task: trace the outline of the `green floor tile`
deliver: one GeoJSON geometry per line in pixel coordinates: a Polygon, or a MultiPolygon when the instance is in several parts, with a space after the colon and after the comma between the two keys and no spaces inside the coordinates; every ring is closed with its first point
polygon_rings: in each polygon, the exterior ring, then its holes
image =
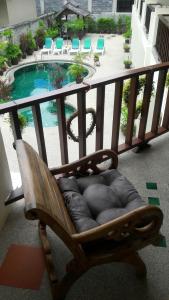
{"type": "Polygon", "coordinates": [[[155,197],[148,197],[148,203],[151,205],[155,205],[159,206],[160,204],[159,198],[155,197]]]}
{"type": "Polygon", "coordinates": [[[147,189],[150,189],[157,190],[157,183],[151,182],[147,182],[146,185],[147,189]]]}
{"type": "Polygon", "coordinates": [[[166,240],[165,235],[164,237],[161,233],[152,244],[156,247],[165,247],[166,249],[167,245],[166,240]]]}
{"type": "Polygon", "coordinates": [[[167,245],[166,240],[164,236],[162,236],[159,242],[159,245],[157,246],[161,247],[165,247],[166,249],[167,245]]]}

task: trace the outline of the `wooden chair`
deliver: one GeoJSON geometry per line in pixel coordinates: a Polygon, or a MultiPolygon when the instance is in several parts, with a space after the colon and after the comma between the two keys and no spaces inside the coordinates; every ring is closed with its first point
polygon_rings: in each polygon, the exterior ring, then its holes
{"type": "Polygon", "coordinates": [[[154,242],[158,235],[162,223],[163,215],[160,209],[157,207],[149,205],[138,208],[107,223],[81,233],[77,232],[74,225],[71,220],[66,207],[56,179],[53,175],[59,176],[63,175],[69,176],[73,175],[78,176],[86,173],[89,168],[95,173],[101,172],[97,164],[107,160],[111,161],[110,169],[117,167],[118,161],[117,156],[112,150],[101,150],[78,161],[61,167],[57,169],[49,170],[46,165],[32,147],[22,140],[16,141],[16,149],[21,173],[25,202],[25,217],[31,220],[39,219],[39,231],[49,277],[53,299],[58,300],[64,299],[67,292],[73,282],[93,266],[114,261],[118,261],[132,264],[136,269],[138,275],[146,275],[146,267],[136,251],[154,242]],[[49,242],[48,241],[46,231],[47,224],[62,240],[71,252],[73,257],[66,266],[66,273],[62,280],[58,281],[54,269],[49,242]],[[140,225],[144,218],[144,225],[140,225]],[[98,248],[97,241],[101,241],[98,248]]]}

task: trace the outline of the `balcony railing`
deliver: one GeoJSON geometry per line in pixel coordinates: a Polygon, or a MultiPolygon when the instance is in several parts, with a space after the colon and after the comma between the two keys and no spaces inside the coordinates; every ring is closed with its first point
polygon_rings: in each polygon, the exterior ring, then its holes
{"type": "Polygon", "coordinates": [[[154,4],[149,4],[147,5],[146,14],[145,21],[146,33],[150,32],[149,31],[150,21],[151,17],[151,13],[155,11],[155,7],[158,6],[162,6],[158,3],[154,4]]]}
{"type": "Polygon", "coordinates": [[[161,62],[165,62],[169,61],[169,15],[162,15],[164,16],[159,16],[159,20],[157,34],[156,42],[155,46],[158,53],[159,59],[160,57],[161,62]]]}
{"type": "Polygon", "coordinates": [[[146,0],[141,0],[140,7],[140,12],[139,10],[140,18],[142,16],[143,4],[145,1],[146,0]]]}
{"type": "Polygon", "coordinates": [[[0,106],[0,114],[9,113],[11,117],[14,136],[14,140],[22,138],[18,114],[19,109],[28,107],[32,107],[38,149],[41,156],[46,163],[48,161],[43,127],[40,107],[40,103],[56,99],[58,110],[58,125],[59,137],[57,153],[61,155],[61,160],[62,164],[67,164],[69,160],[70,149],[68,145],[66,122],[64,107],[66,97],[72,95],[77,96],[78,122],[78,129],[79,141],[78,146],[79,158],[86,155],[86,101],[89,89],[96,90],[96,99],[94,99],[96,104],[96,122],[95,139],[93,139],[93,147],[96,150],[103,149],[104,145],[104,136],[105,116],[107,116],[107,111],[105,111],[107,90],[111,85],[115,87],[113,100],[113,93],[110,107],[113,106],[111,124],[107,129],[110,141],[110,148],[119,154],[140,145],[144,144],[160,135],[169,131],[169,91],[166,97],[165,103],[163,103],[166,78],[169,66],[169,62],[166,63],[133,70],[125,72],[116,76],[112,76],[101,80],[100,79],[88,81],[88,85],[83,83],[62,88],[48,93],[49,94],[26,98],[4,104],[0,106]],[[128,114],[125,138],[124,143],[119,144],[120,122],[121,118],[122,100],[124,81],[130,79],[129,101],[128,108],[128,114]],[[143,101],[137,136],[133,138],[133,132],[138,91],[138,83],[141,75],[145,75],[145,85],[142,97],[143,101]],[[156,86],[154,94],[153,107],[150,122],[150,130],[147,130],[147,122],[149,115],[150,100],[152,95],[153,83],[156,79],[156,86]],[[163,115],[161,121],[162,102],[164,107],[163,115]]]}

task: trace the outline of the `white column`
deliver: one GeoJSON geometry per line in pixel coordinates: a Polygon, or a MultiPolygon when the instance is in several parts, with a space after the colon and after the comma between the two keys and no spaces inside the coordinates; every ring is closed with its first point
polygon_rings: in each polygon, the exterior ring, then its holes
{"type": "Polygon", "coordinates": [[[5,207],[4,205],[4,201],[9,194],[12,189],[12,185],[10,173],[8,164],[6,154],[2,137],[1,132],[0,130],[0,168],[1,172],[0,187],[0,229],[2,228],[4,224],[7,217],[9,211],[9,207],[5,207]]]}
{"type": "Polygon", "coordinates": [[[44,0],[40,0],[40,4],[41,12],[42,16],[44,13],[44,0]]]}
{"type": "Polygon", "coordinates": [[[117,9],[117,0],[113,0],[112,9],[113,14],[116,13],[117,9]]]}
{"type": "Polygon", "coordinates": [[[92,13],[92,0],[88,0],[88,11],[92,13]]]}

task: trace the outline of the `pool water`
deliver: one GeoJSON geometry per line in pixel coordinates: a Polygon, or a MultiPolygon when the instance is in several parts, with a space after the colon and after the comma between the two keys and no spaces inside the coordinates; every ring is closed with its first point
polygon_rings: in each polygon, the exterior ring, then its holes
{"type": "MultiPolygon", "coordinates": [[[[44,93],[50,91],[60,88],[76,80],[68,74],[68,68],[70,65],[70,63],[60,62],[53,62],[51,63],[39,63],[31,65],[25,66],[19,70],[15,71],[14,75],[15,79],[12,85],[12,99],[16,100],[18,99],[25,98],[30,96],[39,95],[44,93]]],[[[54,126],[58,124],[57,111],[57,106],[54,101],[51,101],[40,104],[42,118],[42,122],[44,127],[50,127],[54,126]]],[[[28,126],[34,126],[32,112],[31,108],[25,108],[18,111],[25,116],[28,122],[28,126]]],[[[65,104],[65,112],[66,118],[69,118],[70,116],[75,110],[73,106],[65,104]]],[[[86,69],[83,75],[84,77],[88,74],[88,70],[86,69]]]]}

